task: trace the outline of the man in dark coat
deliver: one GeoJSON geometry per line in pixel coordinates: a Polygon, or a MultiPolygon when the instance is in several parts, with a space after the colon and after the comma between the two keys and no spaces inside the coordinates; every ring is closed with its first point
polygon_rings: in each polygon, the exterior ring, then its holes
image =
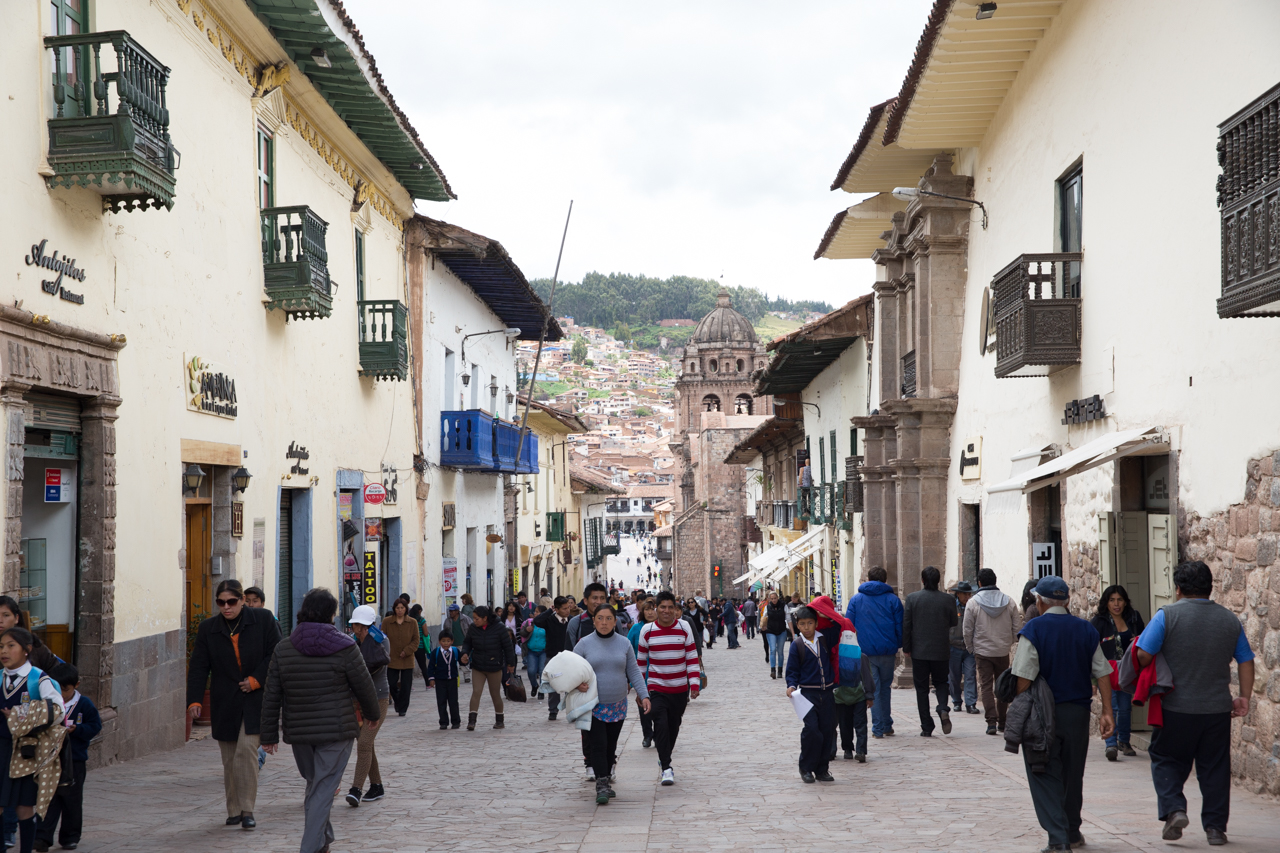
{"type": "Polygon", "coordinates": [[[209,682],[213,738],[219,743],[223,767],[228,826],[239,825],[246,830],[257,826],[253,814],[256,798],[259,766],[257,758],[263,693],[269,661],[281,636],[278,623],[268,610],[245,607],[242,587],[237,580],[224,580],[218,585],[214,600],[221,614],[205,620],[199,626],[190,661],[187,690],[188,713],[193,718],[200,715],[206,687],[209,682]]]}
{"type": "Polygon", "coordinates": [[[262,709],[262,744],[266,752],[274,754],[278,748],[282,711],[284,740],[290,744],[301,776],[306,780],[302,853],[321,853],[328,850],[335,838],[329,817],[335,793],[341,781],[360,727],[354,706],[359,705],[366,726],[375,731],[381,722],[381,709],[376,690],[364,659],[353,638],[337,630],[332,623],[337,611],[337,600],[329,590],[317,587],[306,594],[299,609],[297,628],[281,642],[270,663],[262,709]]]}
{"type": "Polygon", "coordinates": [[[922,729],[921,736],[931,737],[935,727],[929,708],[929,683],[931,679],[938,699],[936,708],[944,734],[949,734],[953,728],[949,717],[948,684],[950,653],[950,631],[958,622],[955,599],[939,590],[940,572],[936,567],[928,566],[921,573],[923,589],[908,595],[904,606],[902,648],[911,660],[913,677],[922,729]]]}

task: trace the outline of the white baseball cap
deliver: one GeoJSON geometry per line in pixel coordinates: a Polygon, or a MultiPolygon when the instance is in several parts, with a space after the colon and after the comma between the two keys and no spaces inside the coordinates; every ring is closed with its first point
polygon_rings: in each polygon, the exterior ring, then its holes
{"type": "Polygon", "coordinates": [[[353,612],[348,624],[359,624],[368,626],[372,626],[377,620],[377,612],[371,605],[359,605],[353,612]]]}

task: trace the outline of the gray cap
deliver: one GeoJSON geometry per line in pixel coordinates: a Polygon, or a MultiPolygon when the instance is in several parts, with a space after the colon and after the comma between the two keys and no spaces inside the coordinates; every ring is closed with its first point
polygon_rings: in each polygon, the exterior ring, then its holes
{"type": "Polygon", "coordinates": [[[1034,590],[1036,594],[1045,599],[1057,601],[1066,601],[1069,597],[1069,587],[1062,578],[1055,576],[1046,576],[1038,581],[1034,590]]]}

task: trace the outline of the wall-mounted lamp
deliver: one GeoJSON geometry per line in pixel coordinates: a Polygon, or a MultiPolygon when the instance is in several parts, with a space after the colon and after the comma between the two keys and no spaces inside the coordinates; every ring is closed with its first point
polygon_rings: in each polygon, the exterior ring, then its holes
{"type": "Polygon", "coordinates": [[[462,380],[464,387],[469,386],[471,376],[469,372],[464,372],[462,375],[462,380]]]}
{"type": "Polygon", "coordinates": [[[490,384],[489,388],[491,396],[496,398],[499,390],[499,388],[495,380],[490,384]]]}
{"type": "Polygon", "coordinates": [[[522,329],[515,327],[507,327],[502,329],[489,330],[482,332],[469,334],[463,337],[461,349],[461,358],[463,363],[466,364],[465,346],[468,338],[482,336],[493,334],[504,334],[508,342],[513,341],[521,335],[522,329]]]}
{"type": "Polygon", "coordinates": [[[897,187],[891,192],[895,199],[911,202],[921,196],[929,196],[964,202],[978,207],[982,212],[982,228],[986,231],[988,224],[988,215],[983,203],[974,199],[938,193],[919,189],[915,187],[897,187]]]}
{"type": "Polygon", "coordinates": [[[515,399],[514,393],[507,389],[506,394],[506,401],[508,405],[512,404],[515,399]]]}
{"type": "Polygon", "coordinates": [[[312,60],[318,65],[323,68],[333,68],[332,63],[325,50],[318,47],[313,49],[310,53],[312,60]]]}
{"type": "Polygon", "coordinates": [[[189,492],[193,495],[197,494],[202,484],[206,474],[196,463],[191,463],[185,470],[183,476],[183,493],[189,492]]]}
{"type": "Polygon", "coordinates": [[[976,15],[976,20],[986,20],[994,17],[997,10],[997,4],[993,2],[978,3],[976,15]]]}
{"type": "Polygon", "coordinates": [[[241,465],[232,475],[233,487],[234,491],[243,493],[247,488],[252,477],[251,473],[241,465]]]}

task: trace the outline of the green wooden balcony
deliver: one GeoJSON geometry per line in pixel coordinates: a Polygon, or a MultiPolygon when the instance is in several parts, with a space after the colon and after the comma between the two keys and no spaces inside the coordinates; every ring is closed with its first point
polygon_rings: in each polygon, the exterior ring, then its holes
{"type": "Polygon", "coordinates": [[[327,223],[306,206],[265,208],[261,212],[262,246],[267,310],[279,309],[292,319],[328,318],[332,309],[332,294],[336,286],[331,282],[327,268],[327,251],[325,245],[327,223]]]}
{"type": "Polygon", "coordinates": [[[403,303],[393,300],[366,300],[357,302],[359,317],[359,343],[360,375],[373,377],[377,380],[387,379],[404,380],[408,378],[407,337],[407,308],[403,303]]]}
{"type": "Polygon", "coordinates": [[[55,174],[46,178],[50,188],[83,187],[102,195],[104,211],[115,212],[173,207],[177,153],[170,140],[166,90],[170,69],[160,63],[124,30],[46,37],[43,42],[54,54],[53,98],[57,114],[48,120],[49,141],[48,160],[55,174]],[[110,47],[117,70],[102,71],[104,45],[110,47]]]}

